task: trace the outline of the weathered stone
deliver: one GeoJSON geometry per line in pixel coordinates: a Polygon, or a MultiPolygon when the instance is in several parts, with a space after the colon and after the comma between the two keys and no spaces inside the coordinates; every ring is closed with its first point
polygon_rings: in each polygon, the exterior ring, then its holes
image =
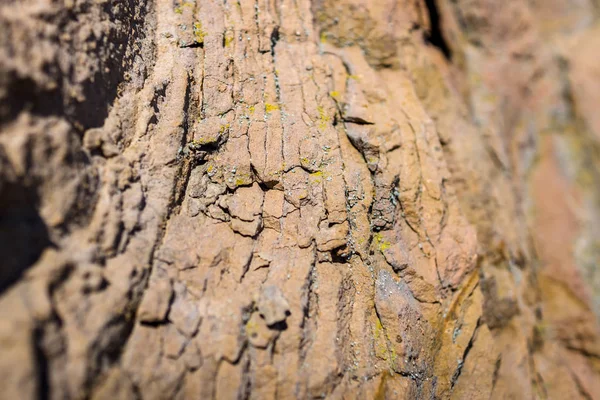
{"type": "Polygon", "coordinates": [[[169,312],[169,320],[184,334],[189,338],[197,332],[201,319],[200,312],[193,298],[189,295],[187,290],[182,283],[176,282],[174,285],[174,299],[169,312]]]}
{"type": "Polygon", "coordinates": [[[132,398],[136,399],[239,398],[595,398],[599,392],[600,324],[600,210],[598,12],[597,0],[544,1],[418,0],[177,1],[167,0],[129,2],[21,0],[0,2],[0,377],[6,398],[132,398]]]}
{"type": "Polygon", "coordinates": [[[271,285],[263,288],[258,299],[257,305],[261,318],[263,318],[268,326],[272,326],[278,323],[284,322],[290,314],[290,307],[288,302],[280,289],[277,286],[271,285]]]}
{"type": "Polygon", "coordinates": [[[138,313],[139,320],[142,322],[154,322],[165,321],[173,295],[173,290],[169,278],[164,274],[156,273],[157,277],[153,279],[151,277],[149,286],[145,292],[138,313]]]}

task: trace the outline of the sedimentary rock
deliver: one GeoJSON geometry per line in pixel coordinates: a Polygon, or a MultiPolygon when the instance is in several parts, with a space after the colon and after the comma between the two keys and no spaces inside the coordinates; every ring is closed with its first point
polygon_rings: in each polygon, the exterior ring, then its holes
{"type": "Polygon", "coordinates": [[[169,1],[26,0],[0,3],[0,300],[0,378],[5,398],[179,399],[360,398],[597,398],[600,394],[600,244],[600,124],[596,111],[600,94],[598,6],[594,1],[383,0],[169,1]]]}

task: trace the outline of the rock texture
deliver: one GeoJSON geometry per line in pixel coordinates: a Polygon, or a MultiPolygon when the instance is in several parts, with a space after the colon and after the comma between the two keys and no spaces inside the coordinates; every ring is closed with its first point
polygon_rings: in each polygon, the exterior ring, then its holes
{"type": "Polygon", "coordinates": [[[546,399],[600,399],[600,116],[600,4],[595,0],[544,1],[438,0],[230,0],[218,1],[0,0],[0,367],[1,397],[13,399],[269,399],[273,398],[390,399],[546,399]]]}

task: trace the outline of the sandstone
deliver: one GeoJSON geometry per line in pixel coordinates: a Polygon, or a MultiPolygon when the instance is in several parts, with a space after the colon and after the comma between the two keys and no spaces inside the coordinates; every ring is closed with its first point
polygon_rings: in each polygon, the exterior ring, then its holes
{"type": "Polygon", "coordinates": [[[6,398],[116,399],[327,398],[336,399],[597,398],[600,369],[600,223],[599,14],[597,1],[368,0],[182,1],[161,0],[132,2],[23,0],[0,2],[0,379],[6,398]]]}
{"type": "Polygon", "coordinates": [[[269,286],[264,287],[259,297],[257,305],[261,318],[263,318],[268,326],[272,326],[278,323],[284,322],[290,313],[289,305],[280,289],[276,286],[269,286]]]}

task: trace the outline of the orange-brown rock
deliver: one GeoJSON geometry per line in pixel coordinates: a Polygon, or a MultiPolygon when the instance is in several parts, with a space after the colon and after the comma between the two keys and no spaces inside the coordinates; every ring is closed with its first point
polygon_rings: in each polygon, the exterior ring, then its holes
{"type": "Polygon", "coordinates": [[[600,399],[600,119],[596,110],[600,101],[600,5],[599,1],[371,0],[176,1],[0,0],[0,281],[0,398],[129,399],[397,399],[546,399],[600,399]]]}

